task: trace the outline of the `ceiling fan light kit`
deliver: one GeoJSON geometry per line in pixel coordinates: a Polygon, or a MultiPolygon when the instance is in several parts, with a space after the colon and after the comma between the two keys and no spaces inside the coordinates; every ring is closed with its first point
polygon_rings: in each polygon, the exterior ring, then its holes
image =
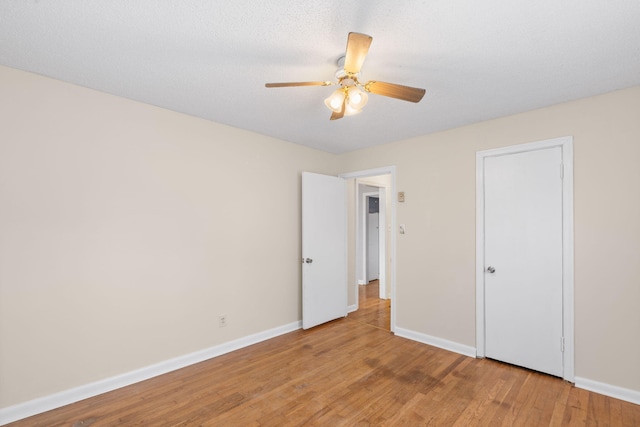
{"type": "Polygon", "coordinates": [[[368,95],[353,85],[352,87],[342,87],[333,92],[324,102],[327,107],[334,112],[339,113],[342,109],[343,102],[345,106],[346,109],[344,115],[351,115],[359,113],[368,101],[368,95]]]}
{"type": "Polygon", "coordinates": [[[330,120],[340,119],[346,115],[353,115],[359,113],[368,101],[368,93],[372,93],[416,103],[422,99],[426,91],[423,89],[382,82],[372,81],[362,84],[358,81],[358,76],[372,40],[371,36],[353,32],[348,35],[347,47],[345,56],[339,59],[339,66],[343,59],[344,67],[336,73],[337,83],[326,81],[304,82],[268,83],[264,85],[269,88],[278,87],[309,86],[323,86],[336,85],[341,86],[323,102],[332,112],[330,120]]]}

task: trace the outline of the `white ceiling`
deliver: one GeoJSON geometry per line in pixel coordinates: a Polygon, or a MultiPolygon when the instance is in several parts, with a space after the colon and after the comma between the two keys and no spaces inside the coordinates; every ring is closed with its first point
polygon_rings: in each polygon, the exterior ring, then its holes
{"type": "Polygon", "coordinates": [[[401,1],[325,0],[321,2],[222,0],[5,0],[0,3],[0,64],[40,74],[139,101],[335,153],[386,143],[640,84],[640,0],[429,0],[401,1]],[[328,87],[264,88],[264,82],[333,80],[349,31],[373,35],[373,42],[363,67],[361,81],[376,80],[426,88],[427,94],[418,105],[372,94],[362,114],[330,122],[330,112],[322,102],[334,89],[328,87]]]}

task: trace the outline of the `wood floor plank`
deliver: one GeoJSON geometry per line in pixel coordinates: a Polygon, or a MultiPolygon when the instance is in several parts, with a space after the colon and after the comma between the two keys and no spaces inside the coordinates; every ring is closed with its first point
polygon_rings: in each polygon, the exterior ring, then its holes
{"type": "Polygon", "coordinates": [[[424,425],[445,426],[457,425],[502,426],[640,426],[640,406],[579,389],[560,379],[488,359],[474,359],[395,336],[383,327],[388,318],[388,302],[377,298],[377,289],[372,286],[361,293],[360,307],[367,310],[362,316],[352,313],[347,317],[306,331],[300,330],[148,380],[10,424],[14,427],[52,426],[95,427],[123,425],[132,426],[418,426],[424,425]],[[373,314],[372,307],[387,313],[373,314]]]}

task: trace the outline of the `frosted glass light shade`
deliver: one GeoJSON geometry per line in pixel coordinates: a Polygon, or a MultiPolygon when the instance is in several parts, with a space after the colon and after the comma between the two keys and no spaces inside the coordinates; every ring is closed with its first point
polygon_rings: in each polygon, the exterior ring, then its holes
{"type": "Polygon", "coordinates": [[[363,110],[359,109],[355,109],[347,104],[345,108],[345,116],[350,116],[358,114],[363,110]]]}
{"type": "Polygon", "coordinates": [[[331,110],[335,112],[341,112],[342,105],[346,95],[344,89],[338,89],[332,93],[329,97],[325,99],[325,105],[331,110]]]}
{"type": "Polygon", "coordinates": [[[368,100],[368,95],[364,92],[355,87],[350,87],[348,93],[348,100],[347,102],[350,107],[355,110],[360,110],[367,104],[368,100]]]}

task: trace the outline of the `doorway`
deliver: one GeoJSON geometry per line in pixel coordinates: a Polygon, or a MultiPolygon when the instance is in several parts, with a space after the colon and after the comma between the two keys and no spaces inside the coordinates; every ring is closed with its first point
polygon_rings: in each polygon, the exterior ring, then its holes
{"type": "MultiPolygon", "coordinates": [[[[367,226],[365,214],[367,205],[366,193],[377,193],[379,206],[379,250],[378,281],[373,285],[378,287],[378,299],[382,296],[389,309],[388,331],[394,332],[395,326],[395,257],[396,237],[394,232],[395,228],[395,198],[391,196],[395,191],[395,166],[380,168],[349,173],[340,175],[341,177],[352,181],[352,191],[349,202],[353,211],[350,234],[353,236],[348,239],[354,243],[350,250],[350,268],[349,295],[350,301],[349,312],[358,311],[360,304],[360,288],[368,284],[365,255],[367,226]]],[[[377,194],[369,194],[370,198],[377,194]]]]}
{"type": "Polygon", "coordinates": [[[477,221],[476,276],[477,356],[492,358],[558,376],[573,382],[573,275],[572,139],[567,137],[477,153],[477,221]]]}

